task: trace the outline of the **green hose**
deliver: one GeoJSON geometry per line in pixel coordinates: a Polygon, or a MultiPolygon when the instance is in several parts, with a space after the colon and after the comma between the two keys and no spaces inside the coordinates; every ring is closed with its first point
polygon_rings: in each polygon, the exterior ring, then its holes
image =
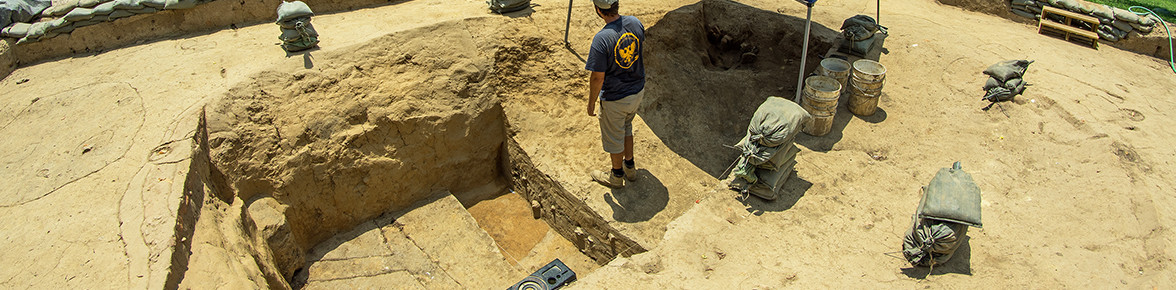
{"type": "Polygon", "coordinates": [[[1145,16],[1145,17],[1149,15],[1154,16],[1157,21],[1158,19],[1158,24],[1164,27],[1167,33],[1169,41],[1169,63],[1174,73],[1176,73],[1176,59],[1173,58],[1173,45],[1172,34],[1164,20],[1161,18],[1154,12],[1147,8],[1140,6],[1132,6],[1127,9],[1131,12],[1138,15],[1145,16]],[[1143,11],[1141,12],[1136,12],[1137,8],[1143,11]]]}

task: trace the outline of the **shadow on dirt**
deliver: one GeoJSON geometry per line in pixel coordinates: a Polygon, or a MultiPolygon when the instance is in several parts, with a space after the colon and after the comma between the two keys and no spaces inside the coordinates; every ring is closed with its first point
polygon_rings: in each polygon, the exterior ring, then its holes
{"type": "Polygon", "coordinates": [[[748,212],[758,216],[762,215],[766,212],[781,212],[792,208],[807,191],[813,184],[797,175],[794,170],[789,180],[785,182],[784,188],[777,199],[770,201],[752,195],[736,197],[736,200],[740,201],[748,212]]]}
{"type": "Polygon", "coordinates": [[[955,252],[952,258],[945,264],[932,267],[919,267],[905,268],[901,269],[902,273],[911,278],[918,279],[926,279],[929,275],[961,274],[971,276],[972,274],[970,263],[970,236],[965,235],[965,239],[963,243],[955,252]]]}
{"type": "Polygon", "coordinates": [[[626,183],[625,187],[618,189],[614,189],[604,195],[604,199],[613,211],[613,220],[630,223],[647,221],[667,207],[669,199],[668,190],[660,180],[648,170],[638,169],[638,178],[636,182],[626,183]]]}
{"type": "MultiPolygon", "coordinates": [[[[717,179],[738,156],[737,151],[723,147],[734,144],[745,134],[748,123],[756,108],[770,95],[790,98],[794,95],[804,32],[804,19],[785,15],[725,0],[704,0],[699,3],[673,10],[647,30],[648,44],[644,53],[647,72],[646,95],[639,114],[663,143],[677,154],[717,179]]],[[[832,47],[832,42],[839,34],[830,28],[814,23],[807,62],[808,72],[816,67],[822,54],[832,47]]]]}

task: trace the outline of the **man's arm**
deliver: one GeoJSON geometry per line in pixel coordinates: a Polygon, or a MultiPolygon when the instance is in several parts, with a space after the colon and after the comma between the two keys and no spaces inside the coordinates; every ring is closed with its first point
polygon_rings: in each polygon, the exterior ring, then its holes
{"type": "Polygon", "coordinates": [[[602,88],[603,83],[604,79],[604,72],[590,72],[590,81],[587,112],[589,116],[596,116],[595,112],[596,102],[602,88]]]}

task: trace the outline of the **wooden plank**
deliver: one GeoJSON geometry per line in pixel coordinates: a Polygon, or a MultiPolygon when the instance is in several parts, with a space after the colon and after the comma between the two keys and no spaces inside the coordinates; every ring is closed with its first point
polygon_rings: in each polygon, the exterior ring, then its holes
{"type": "Polygon", "coordinates": [[[1097,27],[1100,23],[1098,19],[1092,16],[1077,13],[1062,9],[1056,8],[1049,6],[1043,6],[1042,19],[1045,19],[1045,14],[1053,14],[1060,15],[1065,17],[1082,21],[1089,23],[1094,27],[1097,27]]]}
{"type": "Polygon", "coordinates": [[[1097,33],[1090,31],[1084,30],[1074,27],[1050,21],[1041,21],[1040,25],[1046,27],[1053,29],[1060,30],[1067,33],[1076,35],[1087,38],[1094,39],[1099,39],[1097,33]]]}

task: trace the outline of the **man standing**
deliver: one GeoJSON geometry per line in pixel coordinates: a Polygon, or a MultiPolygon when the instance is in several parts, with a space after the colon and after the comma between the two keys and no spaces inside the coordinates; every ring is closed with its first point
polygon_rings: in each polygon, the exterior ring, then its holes
{"type": "Polygon", "coordinates": [[[596,14],[605,21],[606,25],[594,36],[587,60],[586,70],[591,71],[587,111],[589,116],[596,116],[595,112],[597,99],[601,100],[599,122],[604,150],[610,154],[611,162],[611,171],[599,171],[591,173],[592,178],[603,185],[614,188],[621,188],[624,184],[622,177],[631,182],[637,179],[633,151],[633,133],[632,122],[643,97],[645,81],[642,53],[645,38],[643,25],[636,17],[619,15],[619,4],[617,0],[593,0],[596,14]]]}

